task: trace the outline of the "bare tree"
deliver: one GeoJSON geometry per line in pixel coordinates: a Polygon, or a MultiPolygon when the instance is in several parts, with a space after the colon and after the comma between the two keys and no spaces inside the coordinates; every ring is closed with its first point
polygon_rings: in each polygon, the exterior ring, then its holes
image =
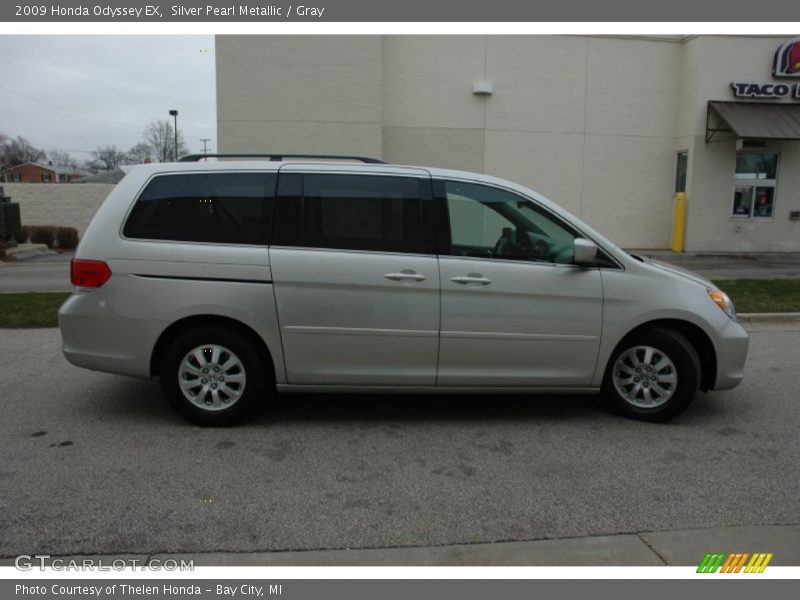
{"type": "Polygon", "coordinates": [[[0,133],[0,172],[11,167],[29,162],[36,162],[44,159],[46,155],[44,151],[36,147],[23,137],[19,136],[15,138],[11,138],[4,134],[0,133]]]}
{"type": "Polygon", "coordinates": [[[174,159],[189,152],[184,140],[182,133],[178,130],[178,150],[176,155],[174,148],[175,142],[173,125],[167,120],[151,122],[145,129],[144,134],[144,143],[150,146],[153,151],[153,157],[156,162],[166,162],[174,159]]]}
{"type": "Polygon", "coordinates": [[[128,150],[126,159],[128,163],[137,164],[147,163],[153,161],[154,152],[152,147],[148,144],[144,142],[140,142],[128,150]]]}
{"type": "Polygon", "coordinates": [[[64,167],[68,166],[72,160],[72,158],[68,152],[55,149],[49,149],[47,152],[47,159],[55,166],[64,167]]]}
{"type": "Polygon", "coordinates": [[[93,158],[92,162],[98,169],[110,171],[116,169],[125,159],[125,153],[113,145],[107,145],[105,146],[97,147],[91,154],[93,158]]]}
{"type": "Polygon", "coordinates": [[[81,167],[79,161],[67,152],[56,149],[50,149],[47,153],[47,158],[54,166],[71,169],[78,171],[81,167]]]}

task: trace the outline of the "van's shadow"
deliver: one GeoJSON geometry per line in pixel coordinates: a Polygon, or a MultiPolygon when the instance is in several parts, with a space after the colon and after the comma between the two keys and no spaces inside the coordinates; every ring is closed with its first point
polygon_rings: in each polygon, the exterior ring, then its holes
{"type": "MultiPolygon", "coordinates": [[[[314,422],[386,422],[515,420],[526,419],[541,421],[572,421],[595,420],[600,416],[609,414],[598,397],[593,395],[518,394],[346,394],[279,394],[266,401],[264,406],[248,417],[240,426],[269,426],[283,423],[314,422]]],[[[112,420],[183,423],[182,419],[173,412],[164,398],[158,381],[121,378],[109,380],[107,394],[97,394],[92,409],[112,420]]]]}
{"type": "Polygon", "coordinates": [[[254,416],[257,423],[304,421],[405,421],[409,422],[428,421],[470,421],[531,419],[540,420],[578,420],[594,418],[602,411],[597,397],[589,395],[474,394],[285,394],[274,398],[272,406],[254,416]]]}

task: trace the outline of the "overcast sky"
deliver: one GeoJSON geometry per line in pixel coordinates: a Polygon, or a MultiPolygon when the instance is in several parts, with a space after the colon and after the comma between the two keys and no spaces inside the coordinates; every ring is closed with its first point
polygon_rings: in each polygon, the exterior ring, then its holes
{"type": "Polygon", "coordinates": [[[101,145],[116,145],[124,151],[141,141],[143,129],[150,121],[170,119],[169,109],[179,110],[178,127],[191,151],[203,150],[200,138],[213,138],[208,150],[216,150],[216,126],[214,48],[214,36],[155,36],[92,36],[88,35],[70,36],[48,35],[10,36],[0,35],[0,63],[3,73],[0,83],[0,131],[14,137],[21,135],[45,150],[52,148],[68,151],[79,160],[90,158],[87,152],[101,145]]]}

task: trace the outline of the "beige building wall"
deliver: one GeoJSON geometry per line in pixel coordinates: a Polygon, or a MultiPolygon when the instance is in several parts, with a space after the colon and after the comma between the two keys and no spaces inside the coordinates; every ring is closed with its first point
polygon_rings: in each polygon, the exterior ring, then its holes
{"type": "Polygon", "coordinates": [[[383,100],[384,116],[383,157],[391,161],[485,172],[530,186],[628,247],[666,247],[670,235],[663,223],[669,218],[674,167],[673,153],[681,45],[671,40],[653,41],[562,36],[385,36],[383,51],[383,100]],[[485,81],[495,86],[491,97],[472,94],[472,84],[485,81]],[[624,206],[636,226],[620,230],[619,215],[624,206]]]}
{"type": "Polygon", "coordinates": [[[516,181],[541,192],[627,248],[669,248],[677,151],[689,150],[687,251],[749,250],[799,250],[798,224],[787,220],[789,207],[799,209],[797,142],[780,143],[781,167],[776,218],[772,221],[744,222],[731,218],[735,147],[732,142],[705,144],[705,116],[707,100],[733,100],[729,82],[737,79],[770,80],[772,54],[784,37],[764,37],[460,36],[217,36],[219,148],[223,151],[286,151],[374,155],[393,162],[484,172],[516,181]],[[471,86],[479,81],[494,85],[490,96],[475,95],[471,86]]]}
{"type": "Polygon", "coordinates": [[[265,152],[381,154],[381,65],[382,43],[381,36],[216,36],[217,75],[218,148],[220,152],[265,152]]]}

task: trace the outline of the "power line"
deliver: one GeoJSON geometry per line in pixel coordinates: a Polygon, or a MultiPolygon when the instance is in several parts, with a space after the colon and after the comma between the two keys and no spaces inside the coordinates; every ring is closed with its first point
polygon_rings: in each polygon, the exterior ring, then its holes
{"type": "MultiPolygon", "coordinates": [[[[90,115],[82,114],[76,111],[74,107],[69,107],[31,96],[6,88],[0,88],[0,93],[10,94],[31,102],[38,103],[60,112],[66,115],[69,115],[71,119],[79,119],[87,121],[94,121],[95,117],[90,115]]],[[[105,116],[105,122],[113,122],[119,125],[126,126],[132,126],[136,123],[129,119],[123,119],[116,117],[105,116]]]]}
{"type": "Polygon", "coordinates": [[[57,146],[49,145],[41,145],[32,141],[33,145],[41,147],[47,150],[56,150],[64,152],[74,152],[78,153],[91,154],[94,150],[83,150],[79,149],[67,148],[57,146]]]}

